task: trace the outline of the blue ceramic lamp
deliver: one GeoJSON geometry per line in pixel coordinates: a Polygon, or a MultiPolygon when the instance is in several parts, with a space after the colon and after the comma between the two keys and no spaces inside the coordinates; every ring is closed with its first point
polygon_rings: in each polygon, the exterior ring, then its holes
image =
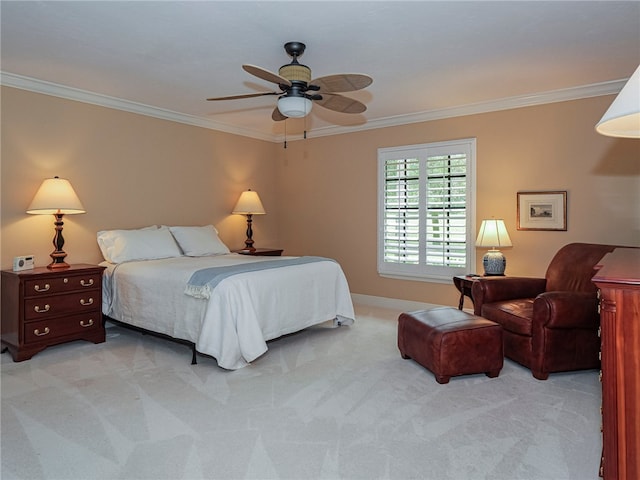
{"type": "Polygon", "coordinates": [[[483,248],[489,248],[489,250],[483,257],[484,276],[500,276],[504,275],[506,264],[506,259],[499,248],[512,246],[510,238],[503,220],[501,219],[490,219],[483,220],[480,229],[476,242],[476,247],[483,248]]]}

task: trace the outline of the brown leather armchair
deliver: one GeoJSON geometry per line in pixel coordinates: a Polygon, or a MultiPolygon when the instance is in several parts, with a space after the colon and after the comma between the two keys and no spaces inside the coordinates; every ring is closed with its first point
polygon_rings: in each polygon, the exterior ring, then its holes
{"type": "Polygon", "coordinates": [[[599,324],[597,289],[591,280],[595,273],[594,267],[605,254],[614,250],[617,246],[580,243],[573,243],[565,246],[557,252],[548,267],[545,278],[507,277],[482,277],[473,283],[472,290],[475,313],[500,324],[503,328],[504,352],[505,356],[531,369],[533,377],[545,381],[552,372],[599,368],[600,339],[598,334],[599,324]]]}

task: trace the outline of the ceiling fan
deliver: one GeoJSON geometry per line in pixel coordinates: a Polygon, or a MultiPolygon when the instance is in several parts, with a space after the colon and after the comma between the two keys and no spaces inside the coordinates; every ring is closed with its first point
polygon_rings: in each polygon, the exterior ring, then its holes
{"type": "Polygon", "coordinates": [[[360,101],[341,95],[336,92],[347,92],[359,90],[367,87],[373,82],[372,78],[363,74],[337,74],[311,79],[311,69],[307,66],[299,63],[298,59],[304,52],[306,47],[304,43],[298,42],[289,42],[284,45],[285,52],[292,57],[291,63],[282,66],[277,74],[258,66],[247,64],[241,66],[245,71],[261,79],[277,84],[281,91],[253,93],[213,98],[208,98],[207,101],[231,100],[273,95],[279,96],[277,106],[273,111],[272,116],[273,121],[281,121],[290,118],[301,118],[310,113],[313,103],[334,111],[342,113],[357,114],[366,111],[366,106],[360,101]]]}

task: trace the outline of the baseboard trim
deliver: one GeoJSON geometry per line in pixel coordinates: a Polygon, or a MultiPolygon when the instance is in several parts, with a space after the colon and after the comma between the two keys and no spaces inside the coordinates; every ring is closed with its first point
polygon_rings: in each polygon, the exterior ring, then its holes
{"type": "Polygon", "coordinates": [[[351,296],[354,303],[371,306],[397,310],[401,312],[406,311],[413,311],[433,308],[442,305],[421,302],[383,297],[360,294],[352,293],[351,296]]]}

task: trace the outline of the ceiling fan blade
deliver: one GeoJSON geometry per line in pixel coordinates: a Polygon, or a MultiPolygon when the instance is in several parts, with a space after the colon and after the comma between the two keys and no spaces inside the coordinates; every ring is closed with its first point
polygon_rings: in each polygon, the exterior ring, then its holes
{"type": "Polygon", "coordinates": [[[211,98],[207,98],[207,102],[208,101],[231,100],[249,98],[272,95],[281,95],[283,92],[261,92],[259,93],[244,94],[221,97],[211,98]]]}
{"type": "Polygon", "coordinates": [[[318,100],[314,100],[314,103],[331,110],[342,113],[357,114],[366,111],[366,105],[359,101],[351,98],[336,94],[326,93],[322,93],[322,99],[318,100]]]}
{"type": "Polygon", "coordinates": [[[275,121],[280,121],[285,120],[289,117],[287,117],[281,113],[277,106],[276,106],[272,113],[272,119],[275,121]]]}
{"type": "Polygon", "coordinates": [[[287,79],[275,73],[258,66],[247,64],[241,66],[245,71],[257,77],[267,81],[281,85],[291,86],[291,82],[287,79]]]}
{"type": "Polygon", "coordinates": [[[318,86],[321,93],[328,92],[347,92],[359,90],[368,87],[373,81],[373,79],[367,75],[361,74],[336,74],[315,79],[310,82],[313,85],[318,86]]]}

